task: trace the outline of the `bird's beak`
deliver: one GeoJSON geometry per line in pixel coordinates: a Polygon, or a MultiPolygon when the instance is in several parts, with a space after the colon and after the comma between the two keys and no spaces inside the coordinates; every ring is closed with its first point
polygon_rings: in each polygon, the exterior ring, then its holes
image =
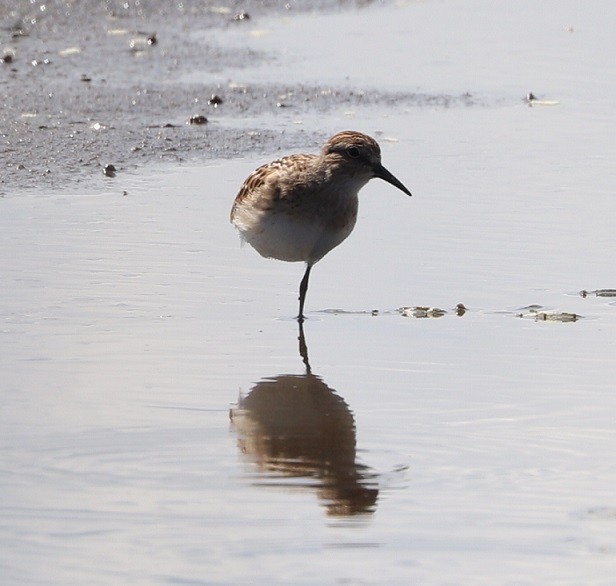
{"type": "Polygon", "coordinates": [[[374,167],[374,176],[382,179],[396,187],[405,193],[409,196],[412,195],[410,191],[391,173],[381,165],[379,164],[374,167]]]}

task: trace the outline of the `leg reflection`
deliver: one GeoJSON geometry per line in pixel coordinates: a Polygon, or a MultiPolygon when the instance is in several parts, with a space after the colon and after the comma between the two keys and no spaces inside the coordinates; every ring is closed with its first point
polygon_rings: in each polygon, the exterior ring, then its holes
{"type": "Polygon", "coordinates": [[[303,362],[306,368],[306,374],[311,374],[311,369],[308,356],[308,351],[304,333],[303,323],[301,320],[299,323],[299,338],[298,336],[299,344],[299,352],[303,362]]]}

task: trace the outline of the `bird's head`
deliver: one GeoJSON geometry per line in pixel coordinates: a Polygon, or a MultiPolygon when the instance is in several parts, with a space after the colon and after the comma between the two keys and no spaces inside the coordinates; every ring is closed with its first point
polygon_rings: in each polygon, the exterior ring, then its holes
{"type": "Polygon", "coordinates": [[[371,137],[355,131],[343,131],[330,138],[323,147],[322,156],[336,162],[338,170],[351,176],[364,177],[366,182],[373,178],[381,178],[410,196],[410,192],[394,175],[384,168],[381,162],[381,152],[378,143],[371,137]]]}

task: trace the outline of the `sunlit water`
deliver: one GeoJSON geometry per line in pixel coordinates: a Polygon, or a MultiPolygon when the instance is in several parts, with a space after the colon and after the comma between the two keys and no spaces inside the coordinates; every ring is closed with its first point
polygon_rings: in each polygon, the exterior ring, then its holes
{"type": "MultiPolygon", "coordinates": [[[[88,194],[7,194],[0,202],[0,252],[2,297],[0,411],[0,566],[5,584],[244,584],[248,583],[327,584],[611,584],[616,566],[615,298],[591,292],[616,287],[614,266],[616,199],[612,54],[611,3],[582,10],[573,3],[520,3],[508,10],[484,3],[427,2],[392,8],[268,23],[269,36],[246,36],[248,42],[274,44],[280,33],[289,62],[271,64],[274,72],[298,60],[313,68],[320,51],[300,52],[315,23],[325,39],[346,27],[353,38],[379,38],[378,48],[350,84],[375,81],[401,90],[476,94],[484,104],[477,107],[368,109],[296,119],[292,111],[262,122],[276,127],[298,122],[327,134],[348,126],[373,134],[381,141],[384,163],[415,195],[409,199],[385,183],[373,181],[362,191],[359,224],[349,240],[314,267],[302,340],[295,320],[301,266],[264,260],[240,242],[227,220],[232,198],[258,160],[148,170],[144,176],[120,176],[88,194]],[[446,309],[442,318],[404,316],[397,309],[420,306],[446,309]],[[529,107],[521,100],[528,90],[560,104],[529,107]],[[401,72],[389,78],[384,66],[391,59],[401,72]],[[458,302],[469,310],[457,316],[458,302]]],[[[325,78],[346,83],[335,58],[325,78]]]]}

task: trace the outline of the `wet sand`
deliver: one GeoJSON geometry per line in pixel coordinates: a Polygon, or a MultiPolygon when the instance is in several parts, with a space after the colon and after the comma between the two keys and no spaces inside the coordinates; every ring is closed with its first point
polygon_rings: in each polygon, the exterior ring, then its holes
{"type": "MultiPolygon", "coordinates": [[[[326,85],[289,83],[283,78],[277,83],[243,83],[207,81],[231,68],[250,70],[267,60],[268,54],[246,48],[225,48],[208,40],[208,31],[233,31],[257,21],[267,26],[267,19],[302,13],[302,2],[287,7],[275,2],[244,2],[241,9],[228,8],[214,2],[72,3],[16,3],[1,1],[0,48],[4,61],[0,66],[0,95],[3,106],[0,116],[2,136],[0,191],[7,193],[22,189],[61,189],[72,184],[96,185],[106,166],[117,173],[139,169],[156,162],[197,162],[252,154],[261,155],[318,147],[326,135],[291,125],[257,124],[257,119],[274,119],[281,108],[296,115],[325,113],[334,108],[376,105],[387,108],[403,104],[444,107],[453,103],[474,104],[472,96],[462,94],[453,96],[391,91],[371,86],[366,92],[344,84],[326,85]]],[[[310,5],[310,12],[352,10],[355,4],[324,0],[310,5]]]]}

